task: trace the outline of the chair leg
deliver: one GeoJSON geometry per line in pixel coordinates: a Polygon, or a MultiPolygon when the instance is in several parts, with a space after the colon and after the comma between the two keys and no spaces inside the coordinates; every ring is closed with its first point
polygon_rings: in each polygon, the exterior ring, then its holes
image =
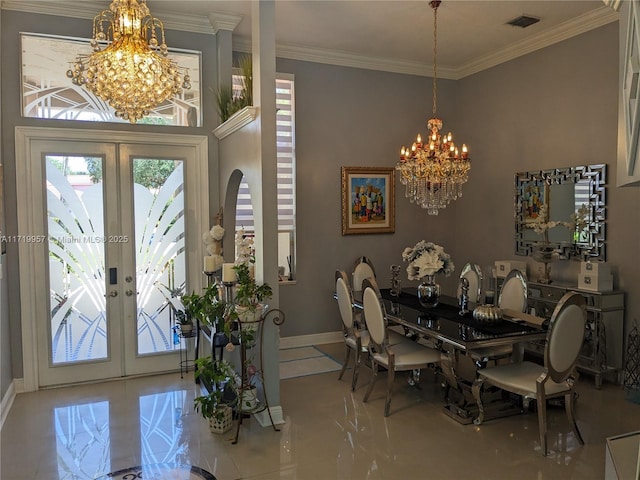
{"type": "Polygon", "coordinates": [[[339,374],[338,380],[341,380],[345,372],[349,362],[352,349],[347,345],[346,347],[346,351],[345,358],[342,368],[339,374]]]}
{"type": "Polygon", "coordinates": [[[385,417],[389,416],[389,415],[393,385],[395,377],[395,369],[390,364],[387,373],[387,392],[385,404],[384,415],[385,417]]]}
{"type": "Polygon", "coordinates": [[[484,379],[482,378],[476,378],[472,386],[472,394],[476,402],[478,409],[478,417],[472,422],[476,425],[481,425],[484,420],[484,408],[482,402],[482,390],[484,379]]]}
{"type": "Polygon", "coordinates": [[[367,390],[363,399],[363,402],[367,402],[369,396],[372,391],[374,384],[377,379],[378,371],[378,365],[372,357],[372,373],[369,385],[367,390]]]}
{"type": "Polygon", "coordinates": [[[543,392],[538,392],[537,399],[537,406],[539,429],[541,448],[543,456],[547,456],[548,452],[547,445],[547,406],[546,397],[543,392]]]}
{"type": "Polygon", "coordinates": [[[582,445],[584,445],[584,441],[582,436],[578,428],[575,417],[575,402],[573,390],[565,395],[565,408],[568,418],[578,442],[582,445]]]}
{"type": "Polygon", "coordinates": [[[352,379],[351,391],[355,391],[357,383],[362,355],[363,353],[361,349],[360,349],[355,352],[354,369],[352,379]]]}

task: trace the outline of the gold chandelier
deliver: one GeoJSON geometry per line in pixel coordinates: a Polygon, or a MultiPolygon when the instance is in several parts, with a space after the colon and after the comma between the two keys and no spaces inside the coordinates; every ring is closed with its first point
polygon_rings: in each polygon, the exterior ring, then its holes
{"type": "Polygon", "coordinates": [[[470,163],[467,146],[463,144],[460,152],[453,141],[452,133],[441,136],[442,120],[436,117],[437,95],[436,81],[437,77],[437,9],[442,1],[434,0],[429,3],[434,12],[434,50],[433,83],[433,118],[428,120],[427,127],[430,133],[428,139],[424,142],[419,134],[410,148],[403,146],[396,169],[400,171],[400,181],[406,187],[405,196],[427,210],[428,215],[437,215],[440,209],[444,208],[452,201],[462,196],[462,185],[467,182],[470,163]]]}
{"type": "Polygon", "coordinates": [[[168,58],[168,48],[166,44],[163,23],[151,15],[145,0],[113,0],[109,8],[96,15],[93,21],[93,33],[91,44],[94,52],[89,55],[78,55],[72,69],[67,70],[67,77],[71,78],[74,85],[84,86],[90,91],[107,102],[115,111],[116,116],[134,123],[150,113],[150,110],[171,97],[182,93],[182,89],[190,89],[190,79],[187,71],[168,58]],[[102,49],[104,42],[107,46],[102,49]]]}

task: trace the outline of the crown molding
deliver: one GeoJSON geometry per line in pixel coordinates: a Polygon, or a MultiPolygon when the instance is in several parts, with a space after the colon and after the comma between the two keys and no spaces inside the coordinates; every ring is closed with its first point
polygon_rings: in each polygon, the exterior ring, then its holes
{"type": "MultiPolygon", "coordinates": [[[[422,63],[387,58],[357,55],[348,52],[308,47],[303,47],[278,43],[276,47],[276,57],[281,58],[357,68],[431,77],[433,73],[433,66],[422,63]]],[[[233,37],[233,51],[251,53],[251,43],[248,39],[233,37]]],[[[438,65],[438,78],[449,79],[455,79],[456,70],[446,66],[438,65]]]]}
{"type": "Polygon", "coordinates": [[[460,79],[541,49],[571,38],[594,29],[619,20],[619,14],[607,7],[602,7],[598,9],[564,23],[552,29],[540,33],[511,46],[463,65],[456,72],[454,79],[460,79]]]}
{"type": "MultiPolygon", "coordinates": [[[[620,4],[620,0],[603,0],[604,4],[602,7],[491,54],[474,60],[458,67],[438,65],[438,78],[457,80],[573,37],[591,30],[619,20],[619,13],[615,10],[620,4]]],[[[326,64],[422,76],[433,76],[432,66],[410,61],[352,54],[348,52],[294,45],[276,44],[276,55],[282,58],[326,64]]],[[[93,1],[86,1],[79,3],[60,0],[44,2],[24,0],[2,0],[2,9],[79,18],[92,19],[105,6],[93,1]]],[[[209,34],[214,34],[221,29],[233,30],[243,17],[225,13],[212,13],[207,17],[171,14],[154,9],[153,14],[161,19],[166,18],[171,20],[164,21],[165,27],[169,29],[209,34]]],[[[251,52],[251,43],[248,39],[233,37],[233,49],[242,52],[251,52]]]]}
{"type": "MultiPolygon", "coordinates": [[[[7,0],[2,0],[1,5],[2,10],[11,10],[31,13],[51,15],[91,20],[104,9],[104,2],[87,1],[79,2],[72,2],[64,0],[51,1],[7,0]]],[[[171,13],[154,8],[151,13],[162,21],[166,29],[208,34],[214,33],[212,24],[207,17],[171,13]]],[[[212,15],[219,15],[212,12],[212,15]]]]}
{"type": "Polygon", "coordinates": [[[225,30],[234,31],[238,25],[242,20],[244,16],[236,14],[223,13],[217,12],[219,13],[210,13],[209,18],[210,23],[213,27],[213,33],[217,34],[219,30],[225,30]]]}

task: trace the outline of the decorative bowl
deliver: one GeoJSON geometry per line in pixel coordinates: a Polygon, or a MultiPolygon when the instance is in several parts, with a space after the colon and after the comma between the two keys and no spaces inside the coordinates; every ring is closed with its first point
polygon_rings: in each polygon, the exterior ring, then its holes
{"type": "Polygon", "coordinates": [[[473,311],[473,318],[477,320],[482,323],[489,324],[494,324],[500,322],[502,319],[502,312],[500,308],[494,305],[485,304],[477,306],[473,311]]]}

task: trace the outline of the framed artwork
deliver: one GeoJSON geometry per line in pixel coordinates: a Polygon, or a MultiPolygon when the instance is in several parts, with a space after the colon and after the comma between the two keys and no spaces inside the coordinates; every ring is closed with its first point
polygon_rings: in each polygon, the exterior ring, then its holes
{"type": "Polygon", "coordinates": [[[392,233],[395,231],[395,206],[394,202],[395,194],[395,169],[391,167],[342,167],[342,235],[357,234],[392,233]]]}
{"type": "Polygon", "coordinates": [[[538,222],[547,222],[549,214],[548,208],[549,198],[549,190],[548,185],[531,183],[525,187],[522,196],[523,219],[525,224],[528,224],[538,222]]]}

